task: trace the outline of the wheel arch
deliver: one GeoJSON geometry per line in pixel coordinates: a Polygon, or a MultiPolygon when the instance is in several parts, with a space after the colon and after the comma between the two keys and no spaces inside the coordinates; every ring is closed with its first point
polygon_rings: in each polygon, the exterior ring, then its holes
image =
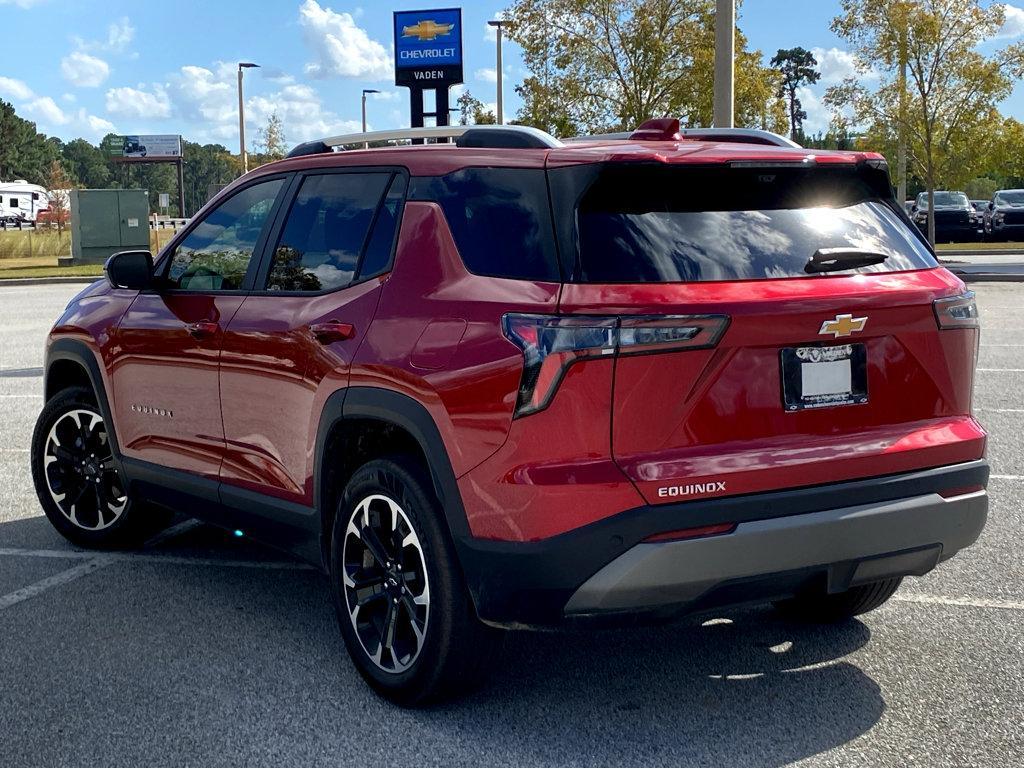
{"type": "MultiPolygon", "coordinates": [[[[468,534],[468,524],[453,468],[438,427],[425,407],[410,397],[394,391],[373,387],[352,387],[337,392],[328,398],[320,418],[315,449],[314,508],[320,512],[322,531],[322,552],[325,564],[329,563],[330,532],[340,492],[348,478],[332,475],[330,463],[335,461],[339,443],[358,438],[357,431],[366,427],[368,423],[390,431],[394,439],[394,450],[417,453],[422,457],[435,494],[440,503],[448,529],[456,545],[468,534]]],[[[347,471],[352,472],[358,467],[350,466],[347,471]]]]}
{"type": "Polygon", "coordinates": [[[87,386],[91,388],[95,396],[102,416],[107,426],[107,431],[114,457],[120,462],[121,455],[114,422],[99,361],[91,348],[84,342],[78,339],[58,338],[51,342],[45,358],[43,390],[47,401],[63,389],[70,386],[87,386]]]}

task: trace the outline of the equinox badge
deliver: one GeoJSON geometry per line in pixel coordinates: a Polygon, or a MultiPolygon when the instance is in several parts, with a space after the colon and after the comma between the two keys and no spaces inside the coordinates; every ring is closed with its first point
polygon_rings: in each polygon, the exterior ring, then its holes
{"type": "Polygon", "coordinates": [[[867,317],[854,318],[851,314],[841,314],[836,316],[834,320],[827,320],[822,323],[819,332],[820,335],[832,334],[836,338],[849,336],[853,333],[862,331],[866,325],[867,317]]]}

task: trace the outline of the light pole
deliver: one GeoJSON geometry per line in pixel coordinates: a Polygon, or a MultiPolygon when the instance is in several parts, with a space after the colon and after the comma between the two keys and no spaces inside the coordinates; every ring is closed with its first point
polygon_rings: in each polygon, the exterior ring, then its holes
{"type": "Polygon", "coordinates": [[[715,55],[713,116],[714,128],[732,128],[734,124],[734,55],[735,33],[735,0],[717,0],[715,23],[715,55]]]}
{"type": "Polygon", "coordinates": [[[238,92],[239,118],[240,150],[243,172],[244,174],[248,172],[247,154],[245,145],[244,122],[243,76],[243,69],[258,67],[261,65],[249,62],[239,62],[237,74],[238,92]]]}
{"type": "MultiPolygon", "coordinates": [[[[381,93],[378,89],[362,89],[361,102],[362,126],[362,131],[365,135],[367,131],[367,119],[366,112],[367,94],[381,93]]],[[[368,142],[364,142],[364,149],[368,147],[368,142]]]]}
{"type": "Polygon", "coordinates": [[[496,59],[497,99],[496,103],[497,115],[497,123],[500,125],[504,123],[503,116],[503,77],[502,46],[503,28],[509,25],[509,22],[505,20],[488,20],[488,25],[496,28],[496,59]]]}

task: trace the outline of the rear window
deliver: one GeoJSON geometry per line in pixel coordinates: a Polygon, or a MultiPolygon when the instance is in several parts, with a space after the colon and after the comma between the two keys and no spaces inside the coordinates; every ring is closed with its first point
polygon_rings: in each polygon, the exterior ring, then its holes
{"type": "Polygon", "coordinates": [[[684,169],[611,167],[599,173],[578,201],[575,212],[576,280],[595,283],[720,281],[807,277],[805,266],[817,250],[833,248],[859,249],[888,255],[884,262],[834,274],[901,271],[933,267],[937,263],[906,221],[882,200],[889,182],[858,175],[853,169],[684,169]]]}
{"type": "Polygon", "coordinates": [[[474,274],[496,277],[555,282],[560,281],[545,173],[542,169],[469,168],[441,177],[414,178],[410,191],[410,200],[432,200],[440,203],[466,268],[474,274]]]}

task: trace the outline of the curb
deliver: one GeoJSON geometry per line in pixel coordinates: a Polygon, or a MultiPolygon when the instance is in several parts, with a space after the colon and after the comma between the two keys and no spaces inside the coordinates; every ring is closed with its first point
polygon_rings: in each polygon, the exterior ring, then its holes
{"type": "Polygon", "coordinates": [[[90,284],[102,279],[102,275],[95,276],[60,276],[29,278],[0,278],[0,287],[9,286],[26,286],[56,284],[90,284]]]}

